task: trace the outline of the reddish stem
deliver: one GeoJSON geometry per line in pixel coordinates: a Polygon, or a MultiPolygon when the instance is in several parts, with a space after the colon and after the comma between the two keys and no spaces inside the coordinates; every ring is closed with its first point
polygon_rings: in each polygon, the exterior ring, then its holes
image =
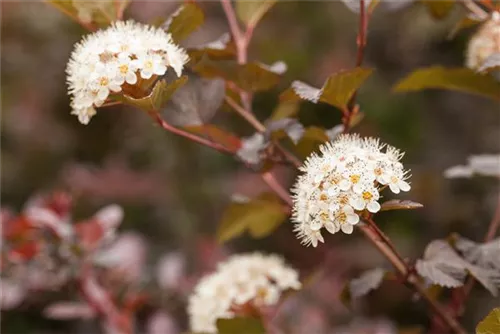
{"type": "MultiPolygon", "coordinates": [[[[368,15],[365,6],[365,0],[360,0],[359,25],[358,29],[357,42],[357,50],[355,67],[360,67],[363,62],[367,41],[368,15]]],[[[357,96],[357,92],[355,92],[351,98],[348,103],[347,108],[343,110],[343,116],[342,121],[344,125],[344,133],[348,132],[350,128],[351,124],[351,120],[355,113],[356,100],[357,96]]]]}
{"type": "Polygon", "coordinates": [[[162,119],[159,113],[155,112],[152,112],[151,115],[160,126],[164,129],[172,133],[211,148],[223,153],[230,154],[234,155],[236,152],[220,144],[201,137],[195,135],[189,132],[182,130],[171,125],[162,119]]]}
{"type": "MultiPolygon", "coordinates": [[[[453,308],[457,317],[461,317],[465,311],[465,303],[475,284],[475,279],[471,275],[463,287],[454,290],[452,296],[452,301],[450,304],[453,308]]],[[[489,225],[489,227],[484,239],[484,244],[494,239],[495,236],[500,227],[500,194],[499,196],[494,215],[489,225]]]]}

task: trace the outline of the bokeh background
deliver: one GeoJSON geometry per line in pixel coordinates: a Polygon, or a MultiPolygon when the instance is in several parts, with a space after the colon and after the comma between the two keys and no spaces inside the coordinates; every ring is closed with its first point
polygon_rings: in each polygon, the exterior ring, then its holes
{"type": "MultiPolygon", "coordinates": [[[[260,240],[242,237],[221,246],[215,242],[214,233],[226,206],[234,194],[253,196],[268,189],[258,175],[246,169],[233,159],[164,132],[141,112],[121,107],[110,107],[99,111],[87,127],[71,116],[65,82],[65,67],[74,43],[85,33],[82,28],[52,7],[42,2],[1,2],[1,82],[2,106],[1,129],[1,205],[18,212],[32,195],[53,190],[67,190],[75,197],[74,218],[86,218],[104,205],[116,203],[124,207],[125,219],[119,230],[127,238],[119,251],[125,257],[133,257],[142,280],[151,281],[158,279],[159,263],[167,260],[169,282],[160,303],[164,316],[162,324],[173,333],[187,329],[185,302],[192,286],[201,275],[213,269],[216,263],[231,253],[255,250],[280,253],[305,276],[313,275],[313,282],[286,302],[275,321],[287,333],[390,333],[394,330],[409,332],[429,323],[424,302],[415,301],[409,289],[395,283],[385,283],[381,288],[355,304],[351,312],[341,304],[339,294],[347,279],[373,267],[388,265],[359,234],[328,236],[325,244],[316,249],[302,247],[293,236],[291,223],[285,223],[270,237],[260,240]]],[[[422,4],[412,4],[396,11],[376,10],[370,23],[365,64],[377,70],[359,93],[359,102],[365,118],[355,130],[364,135],[373,135],[407,152],[403,162],[412,170],[412,191],[404,197],[425,204],[419,211],[380,213],[378,221],[405,256],[418,259],[429,241],[457,232],[479,242],[483,238],[494,209],[499,184],[491,179],[446,180],[443,176],[445,168],[463,163],[468,155],[499,152],[499,105],[488,100],[455,92],[432,91],[410,94],[393,94],[390,87],[413,69],[432,65],[463,67],[465,46],[475,28],[464,30],[450,40],[449,33],[461,15],[458,7],[444,20],[433,19],[422,4]]],[[[288,70],[278,88],[255,96],[254,108],[260,119],[265,120],[275,108],[278,96],[295,78],[320,87],[328,75],[340,69],[352,67],[355,59],[357,19],[340,1],[284,1],[278,3],[265,17],[256,31],[250,49],[250,58],[269,63],[281,60],[287,63],[288,70]]],[[[100,331],[96,320],[53,320],[43,316],[41,310],[51,301],[49,296],[41,296],[2,313],[2,333],[87,333],[100,331]]],[[[190,46],[214,40],[228,29],[219,2],[199,2],[206,15],[205,25],[183,44],[190,46]]],[[[125,16],[145,23],[167,16],[177,8],[178,1],[132,1],[125,16]]],[[[301,123],[329,128],[340,122],[340,112],[328,106],[303,103],[299,115],[301,123]]],[[[469,330],[499,302],[477,285],[469,301],[464,321],[469,330]]],[[[252,128],[223,106],[212,121],[245,137],[253,133],[252,128]]],[[[280,166],[274,172],[287,187],[293,183],[294,171],[280,166]]],[[[146,329],[152,311],[146,309],[139,317],[146,329]]],[[[63,290],[63,299],[71,299],[72,291],[63,290]]]]}

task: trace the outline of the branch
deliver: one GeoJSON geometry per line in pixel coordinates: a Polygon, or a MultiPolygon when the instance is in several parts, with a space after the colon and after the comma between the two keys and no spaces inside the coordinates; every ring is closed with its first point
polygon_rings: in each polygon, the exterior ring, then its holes
{"type": "Polygon", "coordinates": [[[155,121],[164,129],[172,133],[198,143],[207,147],[209,147],[223,153],[234,155],[236,152],[220,144],[201,137],[195,135],[191,133],[175,127],[171,125],[162,119],[159,113],[155,112],[149,113],[155,121]]]}
{"type": "Polygon", "coordinates": [[[262,178],[275,193],[286,203],[291,207],[292,207],[293,203],[288,191],[277,181],[273,174],[269,171],[261,174],[262,178]]]}
{"type": "MultiPolygon", "coordinates": [[[[452,301],[455,301],[455,307],[454,307],[457,317],[461,317],[465,311],[465,303],[475,284],[476,280],[471,275],[468,279],[465,285],[463,287],[453,290],[452,301]]],[[[497,205],[492,219],[489,225],[488,230],[484,239],[485,244],[493,239],[500,228],[500,193],[499,195],[497,205]]]]}
{"type": "MultiPolygon", "coordinates": [[[[252,113],[236,103],[237,102],[227,96],[225,98],[226,103],[230,106],[250,124],[254,127],[256,131],[263,133],[266,131],[266,128],[252,113]]],[[[277,142],[273,142],[276,147],[291,164],[297,168],[303,164],[296,156],[289,152],[277,142]]]]}
{"type": "MultiPolygon", "coordinates": [[[[365,6],[365,0],[360,0],[359,24],[357,38],[357,50],[355,67],[360,67],[363,62],[367,40],[368,16],[365,6]]],[[[357,92],[354,93],[350,100],[349,100],[347,109],[343,110],[344,115],[342,119],[344,126],[344,133],[349,131],[352,116],[356,113],[356,104],[357,92]]]]}
{"type": "Polygon", "coordinates": [[[467,334],[467,333],[451,314],[428,293],[426,289],[419,280],[419,277],[409,271],[406,264],[400,260],[401,257],[390,248],[384,241],[380,239],[377,233],[368,226],[359,226],[365,236],[389,261],[405,280],[407,282],[424,298],[438,316],[457,334],[467,334]]]}
{"type": "Polygon", "coordinates": [[[476,3],[472,0],[462,0],[462,2],[461,2],[465,8],[473,14],[479,19],[481,20],[485,20],[489,15],[487,12],[476,3]]]}

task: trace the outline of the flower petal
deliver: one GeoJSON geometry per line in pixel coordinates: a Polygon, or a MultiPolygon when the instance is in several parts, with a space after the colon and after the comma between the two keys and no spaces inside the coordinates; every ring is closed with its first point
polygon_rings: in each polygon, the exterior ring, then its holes
{"type": "Polygon", "coordinates": [[[375,201],[371,201],[367,206],[368,211],[372,212],[370,213],[375,213],[379,211],[381,207],[379,203],[375,201]]]}
{"type": "Polygon", "coordinates": [[[342,224],[341,226],[342,232],[344,232],[346,234],[351,234],[353,231],[353,225],[349,224],[342,224]]]}

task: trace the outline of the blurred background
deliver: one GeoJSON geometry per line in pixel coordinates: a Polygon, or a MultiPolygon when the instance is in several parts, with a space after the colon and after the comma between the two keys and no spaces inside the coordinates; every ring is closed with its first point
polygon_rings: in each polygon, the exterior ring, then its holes
{"type": "MultiPolygon", "coordinates": [[[[216,227],[233,194],[252,196],[268,190],[258,175],[244,168],[232,158],[166,133],[141,112],[119,106],[101,109],[86,127],[71,115],[65,81],[65,67],[73,46],[86,31],[52,7],[40,2],[1,2],[1,55],[2,108],[1,129],[1,205],[17,212],[29,198],[37,193],[64,190],[72,194],[74,203],[73,217],[77,220],[88,217],[101,207],[113,203],[123,206],[126,215],[120,228],[122,247],[115,251],[134,262],[140,280],[161,282],[160,318],[157,305],[138,314],[144,330],[157,326],[157,333],[176,333],[187,329],[185,302],[195,281],[231,253],[256,250],[279,253],[305,277],[312,277],[313,282],[287,300],[275,320],[276,325],[288,333],[418,333],[418,325],[429,325],[426,304],[413,299],[411,291],[395,283],[388,283],[347,309],[338,298],[346,280],[369,268],[389,265],[359,234],[328,236],[325,244],[316,249],[303,247],[295,238],[290,223],[285,223],[270,237],[260,240],[242,237],[220,246],[214,239],[216,227]]],[[[476,241],[482,240],[494,210],[498,185],[492,178],[446,180],[442,171],[451,166],[464,163],[468,155],[499,152],[499,106],[489,100],[455,92],[433,91],[411,94],[393,94],[391,86],[415,68],[432,65],[463,67],[465,48],[474,28],[462,31],[451,40],[447,37],[461,15],[458,7],[444,20],[435,20],[421,4],[412,4],[395,11],[376,10],[370,23],[365,64],[377,70],[359,92],[359,104],[366,117],[355,130],[363,135],[373,135],[405,151],[404,164],[412,170],[412,191],[404,196],[425,205],[421,210],[381,213],[377,220],[405,256],[415,259],[421,256],[428,241],[457,232],[476,241]]],[[[277,103],[279,93],[289,87],[292,80],[302,80],[318,88],[331,73],[355,65],[357,17],[340,2],[287,1],[278,3],[264,18],[256,30],[250,49],[250,58],[269,64],[282,59],[289,67],[279,86],[272,91],[255,95],[254,109],[261,120],[267,119],[277,103]]],[[[101,330],[96,320],[55,320],[41,312],[51,301],[53,295],[42,295],[2,312],[2,333],[96,333],[101,330]]],[[[219,2],[199,2],[206,15],[205,25],[182,44],[192,46],[214,40],[228,29],[219,2]]],[[[168,16],[178,7],[178,1],[132,1],[125,16],[144,23],[168,16]]],[[[340,113],[327,105],[303,103],[298,116],[302,123],[330,128],[340,123],[340,113]]],[[[477,284],[468,303],[464,321],[470,331],[498,302],[477,284]]],[[[227,108],[221,108],[212,122],[243,136],[252,135],[253,129],[227,108]]],[[[293,170],[280,166],[274,171],[284,185],[291,186],[295,176],[293,170]]],[[[75,292],[72,288],[57,292],[70,301],[75,292]]]]}

